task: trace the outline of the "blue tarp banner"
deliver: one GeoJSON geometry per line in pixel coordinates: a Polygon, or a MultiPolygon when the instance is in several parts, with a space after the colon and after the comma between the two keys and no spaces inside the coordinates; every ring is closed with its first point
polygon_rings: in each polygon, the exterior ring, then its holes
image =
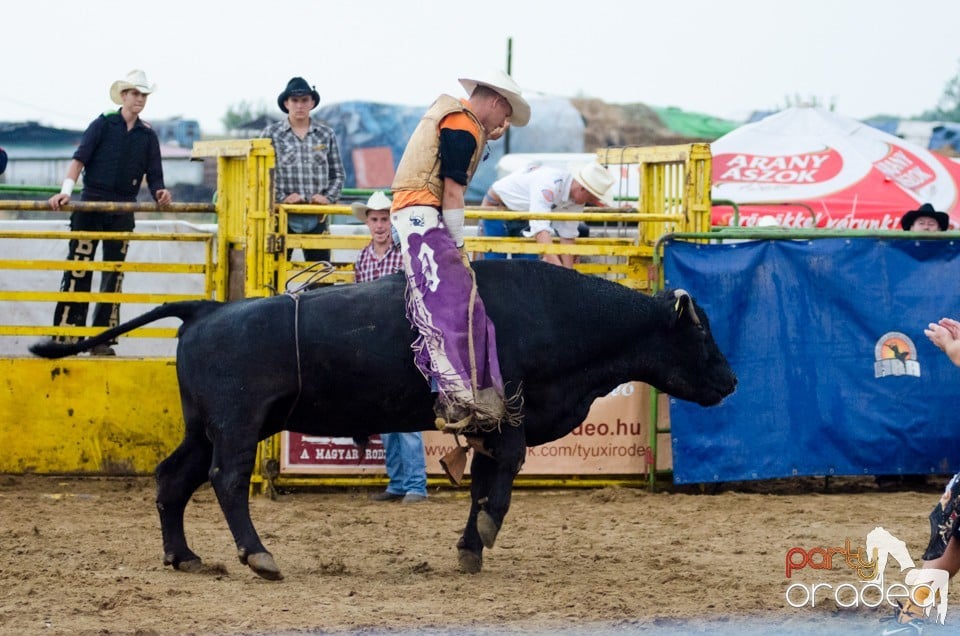
{"type": "Polygon", "coordinates": [[[670,400],[674,480],[678,483],[714,482],[799,476],[952,473],[960,469],[960,371],[924,336],[924,327],[942,317],[960,318],[960,243],[950,240],[853,239],[767,240],[708,245],[669,240],[664,249],[666,287],[687,289],[708,314],[714,336],[740,379],[737,391],[719,406],[707,408],[679,400],[670,400]]]}

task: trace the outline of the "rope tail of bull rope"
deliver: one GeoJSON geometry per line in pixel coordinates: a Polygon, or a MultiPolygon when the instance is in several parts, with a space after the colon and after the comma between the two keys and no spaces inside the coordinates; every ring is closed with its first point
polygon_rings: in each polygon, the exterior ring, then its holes
{"type": "Polygon", "coordinates": [[[333,264],[327,261],[317,261],[296,273],[287,280],[285,293],[292,294],[298,294],[307,290],[313,284],[318,283],[335,272],[336,268],[333,264]],[[307,277],[303,282],[293,287],[293,283],[301,276],[307,277]]]}
{"type": "Polygon", "coordinates": [[[288,289],[283,293],[294,301],[294,334],[298,388],[296,396],[288,412],[286,422],[290,419],[301,397],[303,384],[302,373],[299,329],[300,309],[300,294],[308,288],[312,283],[319,282],[333,273],[336,269],[329,261],[317,261],[294,275],[288,280],[286,285],[288,289]],[[303,275],[307,275],[307,280],[290,290],[291,283],[303,275]]]}
{"type": "Polygon", "coordinates": [[[462,254],[465,266],[470,275],[472,283],[468,308],[468,336],[469,358],[471,369],[471,388],[475,403],[479,403],[479,396],[477,387],[478,381],[478,373],[476,359],[476,352],[474,344],[474,329],[475,305],[478,291],[475,274],[470,263],[465,254],[462,254]]]}
{"type": "Polygon", "coordinates": [[[284,295],[290,297],[294,304],[294,339],[296,359],[297,379],[298,386],[296,395],[289,410],[285,421],[288,422],[299,402],[301,396],[303,383],[302,378],[300,343],[299,330],[300,306],[299,302],[300,298],[299,293],[294,293],[288,292],[284,295]]]}
{"type": "MultiPolygon", "coordinates": [[[[480,411],[484,410],[481,404],[478,389],[478,374],[474,341],[475,304],[479,293],[474,270],[470,267],[470,262],[464,254],[464,262],[472,280],[472,286],[469,299],[468,322],[468,344],[470,348],[469,357],[471,368],[472,391],[475,404],[481,407],[480,411]]],[[[487,432],[500,429],[500,424],[505,421],[515,426],[520,425],[520,418],[518,414],[523,402],[521,385],[513,397],[502,396],[504,412],[496,413],[496,422],[488,428],[482,429],[487,432]],[[515,414],[510,412],[515,409],[515,414]]],[[[481,430],[479,426],[477,430],[481,430]]]]}
{"type": "MultiPolygon", "coordinates": [[[[482,413],[494,421],[489,427],[476,426],[475,430],[483,430],[487,432],[499,429],[502,422],[506,421],[513,425],[519,425],[519,417],[510,414],[507,407],[512,404],[516,407],[522,404],[522,395],[520,389],[513,398],[500,397],[505,401],[501,407],[509,412],[499,411],[495,412],[482,404],[478,388],[478,373],[474,335],[475,313],[475,306],[479,293],[475,273],[464,252],[462,258],[471,278],[472,285],[469,298],[468,319],[468,335],[469,357],[472,385],[471,389],[474,401],[474,407],[476,411],[482,413]]],[[[468,432],[469,427],[465,427],[464,433],[468,432]]]]}

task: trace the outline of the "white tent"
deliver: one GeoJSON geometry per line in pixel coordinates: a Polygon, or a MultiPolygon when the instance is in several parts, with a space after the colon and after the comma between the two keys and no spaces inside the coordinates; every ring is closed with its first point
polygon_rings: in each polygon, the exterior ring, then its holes
{"type": "Polygon", "coordinates": [[[938,154],[850,118],[819,108],[798,107],[784,110],[757,122],[745,125],[720,138],[711,145],[713,157],[712,172],[713,224],[754,226],[763,216],[774,216],[781,225],[792,227],[827,227],[869,229],[898,229],[901,215],[927,202],[951,215],[951,227],[960,227],[960,166],[938,154]],[[731,201],[739,205],[739,220],[734,218],[734,207],[719,201],[731,201]]]}

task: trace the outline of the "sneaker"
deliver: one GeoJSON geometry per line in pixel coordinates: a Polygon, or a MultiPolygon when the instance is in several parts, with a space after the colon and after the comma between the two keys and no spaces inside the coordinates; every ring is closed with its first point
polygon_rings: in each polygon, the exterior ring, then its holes
{"type": "Polygon", "coordinates": [[[418,503],[423,502],[427,500],[427,496],[415,493],[407,493],[402,499],[401,503],[407,504],[414,503],[418,503]]]}
{"type": "Polygon", "coordinates": [[[104,344],[98,344],[93,347],[90,351],[90,356],[116,356],[116,352],[110,345],[104,344]]]}
{"type": "Polygon", "coordinates": [[[923,632],[925,622],[923,619],[924,615],[915,604],[909,601],[906,603],[906,607],[898,599],[897,606],[893,615],[882,618],[881,621],[890,622],[895,623],[882,631],[882,636],[920,636],[923,632]]]}
{"type": "Polygon", "coordinates": [[[372,501],[380,502],[397,501],[405,498],[404,494],[393,493],[386,491],[377,493],[370,496],[369,499],[372,501]]]}

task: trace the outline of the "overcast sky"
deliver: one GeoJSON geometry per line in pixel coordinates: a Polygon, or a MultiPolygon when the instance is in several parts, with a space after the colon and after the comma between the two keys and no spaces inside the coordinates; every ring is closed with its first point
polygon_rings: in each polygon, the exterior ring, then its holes
{"type": "Polygon", "coordinates": [[[221,120],[228,107],[243,101],[266,105],[277,114],[276,98],[292,75],[301,75],[317,87],[323,103],[357,100],[427,106],[441,91],[461,95],[456,77],[506,65],[508,37],[513,39],[513,77],[530,94],[597,97],[611,103],[643,102],[741,120],[754,111],[781,107],[797,96],[835,103],[837,112],[859,119],[882,113],[910,117],[936,106],[947,81],[960,72],[960,0],[694,0],[649,2],[645,0],[488,0],[472,4],[438,0],[210,0],[100,1],[20,0],[0,6],[0,121],[34,120],[61,127],[82,128],[110,106],[108,86],[134,68],[143,68],[159,88],[146,104],[145,119],[179,116],[199,120],[204,134],[223,132],[221,120]]]}

